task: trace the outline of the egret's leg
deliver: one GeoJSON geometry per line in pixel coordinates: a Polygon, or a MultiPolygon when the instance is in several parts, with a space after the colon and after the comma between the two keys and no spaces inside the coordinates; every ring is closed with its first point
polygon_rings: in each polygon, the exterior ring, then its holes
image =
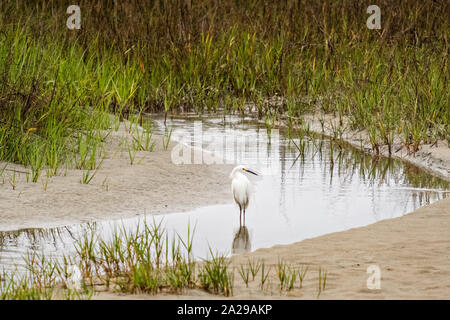
{"type": "Polygon", "coordinates": [[[242,221],[241,223],[242,219],[242,209],[241,205],[239,205],[240,211],[240,228],[242,225],[242,221]]]}
{"type": "Polygon", "coordinates": [[[244,223],[243,223],[245,227],[245,212],[246,214],[245,210],[245,206],[243,211],[244,211],[243,219],[244,223]]]}

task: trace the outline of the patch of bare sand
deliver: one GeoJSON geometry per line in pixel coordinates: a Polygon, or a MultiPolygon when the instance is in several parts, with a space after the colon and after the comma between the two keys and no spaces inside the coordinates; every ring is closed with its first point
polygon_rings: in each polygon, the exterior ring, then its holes
{"type": "MultiPolygon", "coordinates": [[[[171,160],[171,151],[176,142],[171,143],[168,150],[164,150],[161,136],[154,136],[155,147],[153,152],[140,151],[136,152],[134,165],[130,165],[130,161],[127,148],[123,142],[130,137],[122,124],[119,130],[111,133],[105,147],[106,157],[97,173],[89,184],[80,184],[84,170],[60,170],[60,175],[50,178],[45,191],[45,171],[37,183],[27,183],[25,172],[27,168],[10,164],[0,179],[0,231],[28,228],[60,226],[96,220],[126,218],[143,214],[156,214],[185,211],[203,205],[229,202],[231,197],[228,177],[232,167],[228,165],[174,165],[171,160]],[[14,180],[14,169],[18,171],[14,180]]],[[[4,167],[5,163],[0,163],[0,168],[4,167]]]]}

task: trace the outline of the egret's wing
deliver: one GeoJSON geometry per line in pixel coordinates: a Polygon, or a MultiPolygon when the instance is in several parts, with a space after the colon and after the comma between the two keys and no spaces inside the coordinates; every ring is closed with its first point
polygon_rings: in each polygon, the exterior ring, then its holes
{"type": "Polygon", "coordinates": [[[249,192],[248,188],[250,184],[248,180],[243,174],[232,180],[232,190],[235,201],[239,204],[245,206],[248,201],[249,196],[249,192]]]}

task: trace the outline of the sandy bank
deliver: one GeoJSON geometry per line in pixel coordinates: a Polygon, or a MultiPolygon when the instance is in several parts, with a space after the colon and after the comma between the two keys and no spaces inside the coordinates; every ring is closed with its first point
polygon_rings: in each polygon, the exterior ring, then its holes
{"type": "MultiPolygon", "coordinates": [[[[155,147],[153,152],[137,151],[135,158],[135,163],[131,166],[127,149],[122,142],[130,137],[122,125],[118,131],[113,131],[105,145],[106,158],[90,184],[80,184],[84,170],[66,170],[62,168],[59,175],[51,178],[45,191],[45,171],[37,183],[27,183],[25,173],[26,169],[21,166],[9,165],[0,180],[0,231],[15,230],[23,228],[60,226],[103,219],[125,218],[142,214],[156,214],[185,211],[202,205],[224,203],[231,199],[228,175],[233,166],[221,165],[176,165],[171,162],[171,151],[176,142],[171,143],[167,151],[163,148],[161,136],[154,136],[155,147]],[[12,186],[13,169],[17,170],[14,190],[12,186]]],[[[4,163],[0,163],[0,168],[4,167],[4,163]]]]}
{"type": "MultiPolygon", "coordinates": [[[[431,144],[427,143],[421,144],[418,151],[414,153],[406,148],[398,135],[394,136],[394,142],[391,148],[391,154],[389,154],[389,149],[387,145],[380,145],[380,154],[387,157],[391,157],[403,160],[413,164],[430,173],[450,181],[450,149],[446,141],[441,141],[431,144]]],[[[330,115],[308,115],[304,118],[309,125],[311,130],[319,134],[323,133],[328,136],[334,137],[334,128],[340,128],[342,131],[342,139],[357,148],[372,151],[371,145],[369,141],[369,136],[366,130],[350,130],[349,121],[344,118],[342,125],[339,125],[339,119],[330,115]],[[323,120],[323,127],[321,122],[323,120]]]]}

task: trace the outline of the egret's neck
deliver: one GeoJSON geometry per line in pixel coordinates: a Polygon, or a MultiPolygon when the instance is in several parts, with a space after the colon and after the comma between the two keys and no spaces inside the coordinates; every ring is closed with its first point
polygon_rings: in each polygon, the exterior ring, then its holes
{"type": "Polygon", "coordinates": [[[233,179],[238,178],[240,176],[245,176],[242,173],[237,170],[233,170],[231,174],[230,173],[230,178],[233,179]]]}

